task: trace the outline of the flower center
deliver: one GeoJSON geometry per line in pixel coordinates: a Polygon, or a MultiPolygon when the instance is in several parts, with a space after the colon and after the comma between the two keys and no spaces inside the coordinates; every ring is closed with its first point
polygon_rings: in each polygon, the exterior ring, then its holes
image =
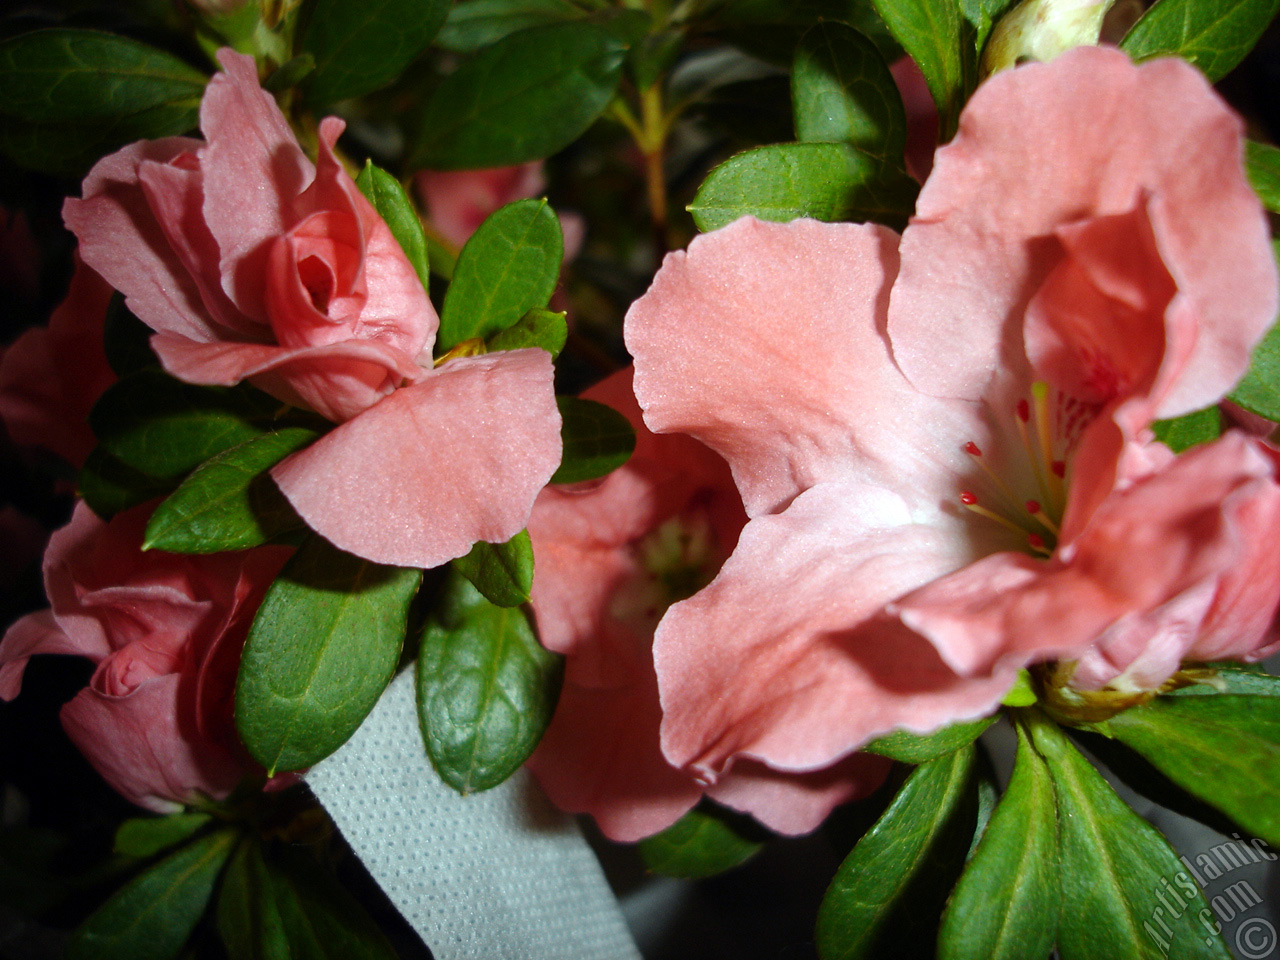
{"type": "Polygon", "coordinates": [[[962,490],[958,498],[965,509],[1005,528],[1017,535],[1033,555],[1049,557],[1056,548],[1061,520],[1066,506],[1066,480],[1068,461],[1076,440],[1095,412],[1093,408],[1058,392],[1051,404],[1049,385],[1041,380],[1031,384],[1031,397],[1019,399],[1012,412],[1017,441],[1010,444],[1014,451],[1012,461],[1002,470],[992,465],[982,449],[973,441],[967,442],[963,448],[988,481],[981,495],[972,488],[962,490]],[[1023,475],[1022,481],[1013,481],[1003,474],[1007,471],[1023,475]]]}
{"type": "Polygon", "coordinates": [[[633,543],[631,549],[639,570],[638,574],[615,592],[609,612],[618,620],[639,620],[656,629],[657,622],[671,604],[690,597],[710,582],[719,566],[714,534],[707,517],[701,512],[692,516],[678,516],[668,519],[651,532],[633,543]]]}

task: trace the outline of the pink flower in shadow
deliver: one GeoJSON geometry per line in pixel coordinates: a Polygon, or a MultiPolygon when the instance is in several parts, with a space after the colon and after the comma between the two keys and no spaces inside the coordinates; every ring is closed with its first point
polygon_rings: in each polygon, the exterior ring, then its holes
{"type": "Polygon", "coordinates": [[[222,798],[246,775],[261,772],[237,740],[232,713],[233,691],[243,643],[263,594],[291,551],[278,547],[203,556],[181,556],[140,549],[150,507],[134,508],[105,523],[80,502],[69,525],[54,533],[44,558],[44,577],[52,609],[30,614],[11,626],[0,643],[0,699],[16,697],[27,661],[32,655],[53,653],[86,656],[97,665],[89,685],[62,708],[61,719],[70,738],[111,785],[130,801],[159,812],[168,812],[202,794],[222,798]]]}
{"type": "Polygon", "coordinates": [[[1152,439],[1150,423],[1216,403],[1246,371],[1251,350],[1276,316],[1277,283],[1264,216],[1241,171],[1241,125],[1193,68],[1172,59],[1136,67],[1114,49],[1083,48],[993,77],[973,96],[953,143],[942,149],[904,236],[871,225],[740,221],[672,255],[627,319],[626,338],[636,364],[636,391],[650,429],[694,435],[727,458],[751,519],[715,581],[669,611],[656,632],[655,656],[664,709],[663,748],[668,760],[714,780],[739,755],[784,770],[819,770],[893,728],[922,732],[990,712],[1023,666],[1049,660],[1077,661],[1074,683],[1081,688],[1152,689],[1188,660],[1263,656],[1273,642],[1280,567],[1272,546],[1280,530],[1276,451],[1238,431],[1178,457],[1152,439]]]}
{"type": "Polygon", "coordinates": [[[344,123],[335,117],[320,121],[318,164],[306,158],[274,100],[258,86],[253,60],[225,49],[218,55],[225,70],[210,81],[200,109],[205,141],[180,138],[139,142],[101,160],[86,178],[82,199],[67,200],[63,218],[79,239],[84,260],[125,295],[130,309],[157,332],[151,342],[167,372],[192,383],[230,385],[245,379],[286,402],[314,410],[339,426],[274,469],[276,483],[308,524],[339,547],[378,562],[428,568],[465,553],[476,540],[505,541],[524,526],[534,497],[560,462],[560,442],[549,355],[533,348],[452,359],[435,370],[431,354],[439,321],[420,282],[386,225],[346,173],[333,149],[344,123]]]}
{"type": "Polygon", "coordinates": [[[855,755],[827,769],[800,775],[782,773],[744,757],[712,788],[666,762],[659,745],[661,710],[651,650],[654,628],[670,602],[690,595],[709,581],[732,548],[745,519],[725,462],[697,441],[680,435],[656,436],[645,428],[632,392],[630,369],[618,372],[584,395],[626,413],[637,432],[637,449],[627,464],[600,482],[579,487],[547,487],[539,497],[529,524],[537,565],[532,601],[543,644],[567,657],[564,685],[556,714],[529,765],[554,802],[567,811],[591,813],[605,834],[618,841],[635,841],[669,826],[706,794],[731,807],[752,814],[775,830],[793,835],[814,829],[836,805],[876,789],[887,771],[888,761],[869,755],[855,755]]]}

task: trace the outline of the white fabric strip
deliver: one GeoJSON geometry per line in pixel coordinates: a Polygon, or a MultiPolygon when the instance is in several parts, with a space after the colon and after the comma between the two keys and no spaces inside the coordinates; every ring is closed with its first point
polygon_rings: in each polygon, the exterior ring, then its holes
{"type": "Polygon", "coordinates": [[[425,755],[417,723],[412,668],[394,681],[355,736],[339,751],[312,769],[305,779],[368,870],[428,946],[437,960],[639,960],[640,956],[597,861],[572,819],[554,809],[524,770],[496,789],[463,798],[440,780],[425,755]]]}

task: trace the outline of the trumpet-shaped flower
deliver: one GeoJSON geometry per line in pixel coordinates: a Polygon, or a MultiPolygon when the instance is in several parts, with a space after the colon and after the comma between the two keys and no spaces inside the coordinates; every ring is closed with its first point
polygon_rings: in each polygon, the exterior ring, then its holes
{"type": "Polygon", "coordinates": [[[671,256],[626,321],[637,395],[652,430],[691,434],[726,456],[750,517],[733,554],[707,589],[672,607],[656,631],[655,657],[664,710],[663,745],[668,759],[713,779],[741,755],[783,770],[821,769],[892,728],[920,732],[990,712],[1023,666],[1050,660],[1076,663],[1073,684],[1084,689],[1152,690],[1188,659],[1262,656],[1271,642],[1280,583],[1271,546],[1280,530],[1276,453],[1260,441],[1235,432],[1178,457],[1152,437],[1151,423],[1216,403],[1246,371],[1251,350],[1276,315],[1277,283],[1263,214],[1241,171],[1241,125],[1192,68],[1173,60],[1136,67],[1114,49],[1083,48],[993,77],[971,99],[954,142],[941,150],[904,236],[871,225],[740,221],[671,256]]]}
{"type": "Polygon", "coordinates": [[[584,394],[624,412],[637,431],[637,448],[628,463],[597,484],[547,488],[539,495],[529,525],[537,566],[532,601],[543,644],[567,657],[564,684],[555,715],[529,765],[555,804],[570,811],[591,813],[605,834],[618,841],[634,841],[667,827],[706,794],[731,807],[750,813],[775,830],[793,835],[814,829],[837,804],[868,793],[880,784],[889,766],[882,758],[862,753],[826,769],[806,774],[781,773],[755,761],[739,760],[732,772],[711,788],[666,761],[658,743],[661,712],[651,650],[655,625],[669,604],[705,586],[731,550],[745,519],[726,463],[700,443],[679,435],[657,436],[645,429],[632,392],[632,372],[624,369],[584,394]]]}
{"type": "Polygon", "coordinates": [[[550,356],[540,350],[524,350],[455,359],[434,370],[431,354],[439,321],[422,286],[384,221],[359,191],[333,151],[344,123],[331,117],[320,122],[318,164],[306,158],[273,98],[259,87],[253,59],[225,50],[218,55],[225,70],[210,81],[200,108],[204,141],[182,138],[137,142],[101,160],[85,180],[82,199],[68,200],[63,217],[80,241],[81,257],[124,295],[131,310],[157,332],[151,342],[167,371],[191,383],[227,385],[246,379],[286,402],[309,408],[340,425],[274,469],[274,480],[308,524],[341,548],[379,562],[428,567],[463,554],[477,540],[504,541],[524,527],[533,499],[560,461],[559,418],[554,402],[550,356]]]}

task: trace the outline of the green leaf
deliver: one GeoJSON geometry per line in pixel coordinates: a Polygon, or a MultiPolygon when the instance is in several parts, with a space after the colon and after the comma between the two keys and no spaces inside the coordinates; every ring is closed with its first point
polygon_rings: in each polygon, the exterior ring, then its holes
{"type": "Polygon", "coordinates": [[[792,76],[792,94],[797,138],[802,141],[845,142],[885,161],[901,164],[906,140],[906,118],[902,100],[888,66],[871,40],[842,23],[820,23],[806,33],[798,46],[792,76]]]}
{"type": "Polygon", "coordinates": [[[299,426],[266,433],[219,453],[196,468],[171,495],[156,508],[147,525],[143,549],[158,549],[173,552],[203,554],[246,549],[264,544],[281,534],[304,525],[269,475],[269,470],[290,454],[313,442],[319,436],[315,431],[299,426]]]}
{"type": "Polygon", "coordinates": [[[634,451],[636,440],[635,432],[626,417],[604,404],[580,398],[560,396],[556,398],[562,418],[563,455],[561,464],[551,479],[551,483],[575,483],[600,477],[623,465],[634,451]]]}
{"type": "Polygon", "coordinates": [[[863,749],[904,763],[919,764],[931,761],[960,749],[971,743],[997,721],[997,715],[978,720],[956,724],[927,735],[919,735],[899,730],[881,737],[866,745],[863,749]]]}
{"type": "Polygon", "coordinates": [[[1152,426],[1156,439],[1168,445],[1176,454],[1196,445],[1209,442],[1218,438],[1222,431],[1222,418],[1219,408],[1215,405],[1174,419],[1155,421],[1152,426]]]}
{"type": "Polygon", "coordinates": [[[437,39],[437,46],[456,53],[469,53],[497,42],[512,33],[525,29],[586,17],[586,11],[569,0],[465,0],[454,5],[437,39]]]}
{"type": "Polygon", "coordinates": [[[414,204],[400,183],[391,174],[369,161],[356,179],[357,186],[387,224],[397,242],[417,274],[424,290],[428,290],[430,273],[425,231],[414,204]]]}
{"type": "Polygon", "coordinates": [[[1158,698],[1111,718],[1102,729],[1140,754],[1177,785],[1226,814],[1246,830],[1280,847],[1280,700],[1273,696],[1226,695],[1158,698]],[[1205,777],[1205,770],[1212,770],[1212,777],[1205,777]]]}
{"type": "Polygon", "coordinates": [[[100,517],[106,518],[171,491],[178,485],[179,478],[159,479],[147,475],[123,463],[99,445],[90,453],[78,476],[77,492],[100,517]]]}
{"type": "Polygon", "coordinates": [[[1058,812],[1061,909],[1059,920],[1058,949],[1061,960],[1114,960],[1119,957],[1156,960],[1172,955],[1187,960],[1229,960],[1230,954],[1220,936],[1214,936],[1199,918],[1209,911],[1202,894],[1159,832],[1127,806],[1054,724],[1037,720],[1031,726],[1033,745],[1048,764],[1053,779],[1058,812]],[[1176,914],[1159,899],[1172,900],[1171,889],[1186,907],[1176,914]]]}
{"type": "Polygon", "coordinates": [[[472,169],[510,165],[548,157],[579,137],[605,109],[619,84],[626,46],[608,29],[585,22],[567,22],[512,33],[465,62],[436,89],[422,119],[421,134],[410,165],[438,169],[472,169]]]}
{"type": "MultiPolygon", "coordinates": [[[[1227,399],[1252,412],[1271,420],[1280,421],[1280,323],[1273,326],[1254,349],[1251,357],[1249,370],[1227,399]]],[[[1280,266],[1280,242],[1272,240],[1273,252],[1280,266]]]]}
{"type": "Polygon", "coordinates": [[[700,230],[707,232],[749,214],[768,221],[784,222],[804,216],[831,222],[850,220],[872,221],[901,226],[913,210],[919,185],[899,169],[849,145],[828,143],[795,143],[764,146],[738,154],[711,170],[688,208],[700,230]]]}
{"type": "Polygon", "coordinates": [[[847,960],[884,955],[883,945],[876,941],[881,934],[902,936],[907,927],[890,922],[896,907],[920,908],[915,885],[922,881],[930,885],[950,880],[950,866],[958,870],[972,838],[975,823],[974,782],[975,751],[967,747],[917,767],[890,805],[842,863],[819,908],[815,938],[821,960],[847,960]]]}
{"type": "Polygon", "coordinates": [[[219,889],[216,912],[217,928],[229,956],[238,960],[290,960],[293,956],[277,904],[274,886],[257,840],[246,837],[238,846],[227,867],[219,889]]]}
{"type": "Polygon", "coordinates": [[[208,813],[189,812],[157,817],[133,818],[124,821],[117,830],[114,842],[114,853],[137,858],[147,858],[187,840],[210,822],[212,818],[208,813]]]}
{"type": "Polygon", "coordinates": [[[1042,757],[1036,752],[1021,724],[1017,724],[1018,746],[1012,778],[948,904],[939,933],[939,960],[1023,960],[1048,957],[1054,942],[1060,904],[1057,873],[1057,811],[1052,779],[1042,757]]]}
{"type": "Polygon", "coordinates": [[[751,820],[705,803],[691,810],[668,828],[639,842],[637,850],[647,869],[656,874],[684,879],[694,879],[712,876],[741,865],[761,850],[764,844],[758,837],[761,832],[758,827],[753,829],[751,820]]]}
{"type": "Polygon", "coordinates": [[[262,434],[272,420],[279,402],[246,385],[228,388],[200,386],[184,383],[158,370],[143,370],[114,383],[99,399],[89,415],[89,423],[103,448],[127,466],[158,480],[179,478],[212,456],[262,434]]]}
{"type": "Polygon", "coordinates": [[[179,849],[130,881],[89,917],[76,931],[67,950],[67,960],[169,960],[178,954],[203,914],[211,896],[215,882],[234,845],[236,832],[228,829],[211,834],[179,849]]]}
{"type": "Polygon", "coordinates": [[[152,139],[184,134],[198,125],[198,101],[167,104],[107,120],[58,123],[38,123],[0,117],[0,152],[18,165],[44,174],[74,178],[83,177],[97,160],[123,146],[141,139],[152,139]]]}
{"type": "Polygon", "coordinates": [[[437,613],[424,629],[417,664],[417,697],[420,722],[427,753],[442,779],[461,794],[485,790],[503,783],[522,764],[536,746],[554,711],[561,680],[561,659],[540,646],[523,610],[492,605],[467,581],[455,573],[449,577],[437,613]]]}
{"type": "Polygon", "coordinates": [[[0,115],[35,124],[102,123],[177,104],[189,109],[197,108],[208,78],[173,55],[140,42],[114,34],[80,29],[47,29],[16,36],[0,42],[0,115]]]}
{"type": "Polygon", "coordinates": [[[476,543],[467,555],[453,561],[453,566],[491,603],[504,607],[515,607],[529,601],[534,572],[534,556],[528,532],[523,530],[507,542],[495,544],[482,541],[476,543]]]}
{"type": "Polygon", "coordinates": [[[151,329],[128,310],[124,303],[124,296],[117,292],[112,295],[104,320],[104,347],[108,363],[115,374],[122,378],[144,369],[159,367],[159,361],[150,346],[151,329]]]}
{"type": "Polygon", "coordinates": [[[940,116],[940,141],[945,142],[952,136],[964,99],[966,83],[966,66],[962,58],[962,30],[966,24],[958,0],[871,0],[872,4],[895,38],[920,67],[940,116]]]}
{"type": "Polygon", "coordinates": [[[1265,208],[1274,213],[1280,213],[1280,151],[1277,147],[1250,140],[1245,140],[1245,171],[1252,186],[1265,208]]]}
{"type": "Polygon", "coordinates": [[[292,957],[310,960],[396,960],[398,955],[362,906],[325,870],[303,851],[285,849],[267,865],[276,907],[284,927],[292,957]]]}
{"type": "Polygon", "coordinates": [[[235,712],[240,736],[252,755],[272,774],[279,770],[297,770],[318,762],[344,744],[364,720],[393,676],[403,643],[409,605],[420,582],[422,571],[379,565],[341,551],[314,535],[293,556],[267,592],[247,637],[236,689],[235,712]]]}
{"type": "Polygon", "coordinates": [[[506,205],[488,217],[473,234],[460,252],[442,308],[436,346],[438,352],[446,351],[462,341],[473,338],[487,338],[515,324],[528,310],[545,307],[558,281],[563,254],[563,238],[559,221],[545,199],[529,199],[506,205]]]}
{"type": "Polygon", "coordinates": [[[794,49],[804,30],[821,21],[846,23],[874,41],[887,63],[902,57],[902,49],[891,35],[878,14],[866,0],[726,0],[702,5],[710,21],[710,27],[732,31],[731,40],[751,52],[784,65],[790,63],[794,49]]]}
{"type": "Polygon", "coordinates": [[[314,0],[301,41],[301,51],[314,56],[315,68],[307,86],[307,101],[315,107],[322,107],[340,100],[363,95],[390,83],[426,48],[443,24],[450,5],[449,0],[314,0]]]}
{"type": "Polygon", "coordinates": [[[1219,80],[1235,67],[1254,46],[1280,7],[1280,0],[1159,0],[1138,21],[1119,44],[1137,63],[1160,56],[1179,56],[1194,64],[1212,81],[1219,80]]]}
{"type": "Polygon", "coordinates": [[[1173,690],[1166,696],[1212,696],[1220,694],[1238,694],[1280,697],[1280,678],[1249,665],[1232,663],[1204,664],[1203,669],[1213,671],[1203,681],[1173,690]]]}
{"type": "Polygon", "coordinates": [[[550,353],[553,358],[558,356],[565,344],[568,332],[565,312],[556,312],[540,309],[534,309],[527,312],[513,325],[488,338],[486,346],[489,351],[511,350],[529,347],[541,348],[550,353]]]}

